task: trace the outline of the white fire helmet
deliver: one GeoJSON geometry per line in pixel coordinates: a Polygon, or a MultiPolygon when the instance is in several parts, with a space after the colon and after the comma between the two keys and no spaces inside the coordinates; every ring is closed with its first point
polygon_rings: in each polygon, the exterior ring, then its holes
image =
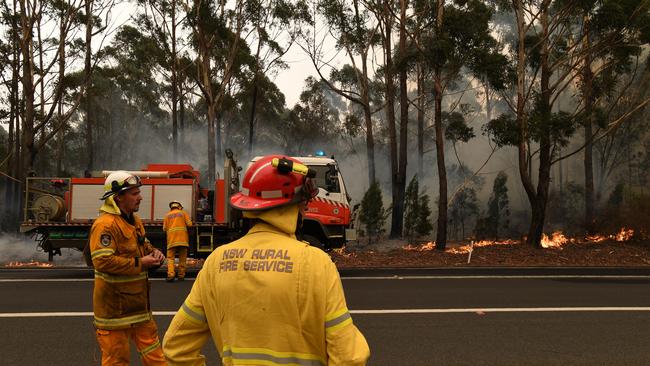
{"type": "Polygon", "coordinates": [[[101,199],[104,200],[110,196],[115,195],[132,188],[138,187],[142,185],[141,181],[139,177],[125,171],[121,170],[119,171],[115,171],[109,174],[106,179],[104,185],[104,194],[101,199]]]}

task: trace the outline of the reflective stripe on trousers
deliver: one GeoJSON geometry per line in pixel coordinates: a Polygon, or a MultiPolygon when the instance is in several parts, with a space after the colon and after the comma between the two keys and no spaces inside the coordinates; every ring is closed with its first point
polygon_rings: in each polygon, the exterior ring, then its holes
{"type": "Polygon", "coordinates": [[[133,340],[140,355],[143,365],[148,366],[166,366],[167,364],[164,357],[158,334],[157,326],[154,321],[149,321],[132,326],[129,328],[113,330],[96,329],[96,335],[102,354],[102,366],[116,366],[129,365],[130,359],[130,352],[129,339],[133,340]]]}

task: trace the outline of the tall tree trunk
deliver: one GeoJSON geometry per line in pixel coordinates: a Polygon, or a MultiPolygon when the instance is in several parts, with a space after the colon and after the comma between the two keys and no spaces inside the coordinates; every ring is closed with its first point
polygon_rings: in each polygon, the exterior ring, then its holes
{"type": "Polygon", "coordinates": [[[11,156],[7,163],[7,171],[12,177],[17,177],[20,157],[19,143],[20,139],[19,130],[20,132],[20,97],[19,90],[20,68],[20,51],[19,30],[17,20],[18,15],[17,11],[17,0],[13,0],[13,15],[11,19],[12,27],[10,31],[11,36],[12,58],[11,66],[12,74],[10,89],[10,116],[8,141],[9,147],[8,152],[11,156]]]}
{"type": "Polygon", "coordinates": [[[93,123],[94,125],[93,116],[92,89],[92,82],[89,82],[91,70],[92,38],[93,18],[92,16],[93,0],[85,0],[85,11],[87,19],[86,23],[85,44],[84,74],[88,86],[86,90],[85,102],[86,118],[86,136],[87,160],[86,171],[91,172],[94,168],[94,154],[93,123]]]}
{"type": "Polygon", "coordinates": [[[171,46],[172,68],[171,72],[172,102],[172,126],[173,158],[174,162],[178,161],[178,113],[177,109],[178,101],[178,60],[176,48],[176,29],[177,25],[176,20],[176,0],[172,0],[171,5],[171,46]]]}
{"type": "MultiPolygon", "coordinates": [[[[65,75],[65,40],[66,36],[65,15],[64,7],[61,7],[59,18],[60,22],[59,27],[59,60],[58,64],[59,68],[58,82],[61,84],[65,75]]],[[[57,176],[62,176],[63,165],[65,128],[61,128],[57,133],[56,163],[56,172],[57,176]]],[[[57,121],[60,123],[63,117],[63,98],[61,98],[58,103],[57,110],[57,121]]]]}
{"type": "MultiPolygon", "coordinates": [[[[391,36],[392,38],[392,12],[390,8],[392,5],[392,1],[384,1],[384,21],[385,25],[384,34],[385,73],[386,93],[386,111],[388,123],[391,169],[391,186],[392,192],[393,212],[395,211],[395,204],[398,198],[398,182],[397,184],[399,170],[398,163],[397,149],[396,126],[394,110],[395,95],[394,86],[391,36]]],[[[397,220],[394,212],[392,218],[390,237],[395,237],[394,228],[397,220]]]]}
{"type": "Polygon", "coordinates": [[[184,138],[185,128],[185,105],[183,89],[183,84],[179,83],[180,90],[179,91],[179,120],[181,136],[181,139],[184,144],[185,141],[185,136],[184,138]]]}
{"type": "MultiPolygon", "coordinates": [[[[38,61],[40,85],[39,86],[40,91],[39,102],[39,113],[36,119],[39,123],[45,118],[45,79],[43,61],[43,57],[44,53],[41,30],[42,26],[42,3],[40,3],[37,17],[36,26],[38,46],[38,61]]],[[[40,145],[40,142],[44,140],[47,134],[47,130],[44,125],[40,130],[36,129],[35,132],[35,142],[37,141],[36,137],[38,136],[39,144],[36,144],[36,146],[40,145]]],[[[46,165],[46,159],[38,159],[37,161],[38,171],[44,173],[46,165]]]]}
{"type": "Polygon", "coordinates": [[[485,101],[486,107],[486,119],[489,123],[492,119],[492,101],[490,91],[490,87],[486,77],[484,81],[484,89],[486,97],[485,101]]]}
{"type": "Polygon", "coordinates": [[[34,101],[35,95],[33,82],[34,78],[33,49],[33,38],[32,33],[34,21],[34,16],[30,11],[30,5],[26,3],[29,0],[20,0],[21,16],[21,46],[23,62],[23,72],[22,79],[24,106],[23,117],[22,121],[23,125],[22,132],[22,149],[21,153],[22,167],[19,177],[23,183],[28,172],[32,170],[35,156],[36,155],[34,139],[34,101]]]}
{"type": "Polygon", "coordinates": [[[258,77],[260,65],[260,53],[262,46],[262,38],[261,31],[259,25],[257,27],[259,40],[258,41],[257,49],[255,59],[255,65],[252,94],[251,113],[249,123],[249,140],[248,151],[249,157],[253,158],[254,132],[254,128],[256,115],[256,111],[258,91],[258,77]]]}
{"type": "MultiPolygon", "coordinates": [[[[13,151],[14,155],[13,164],[14,168],[13,173],[13,177],[22,177],[22,127],[21,129],[24,112],[24,101],[21,96],[20,85],[22,81],[22,78],[20,74],[22,52],[20,46],[21,35],[18,34],[17,17],[16,13],[14,17],[15,31],[15,63],[12,72],[13,78],[12,82],[14,94],[15,108],[15,124],[14,147],[13,151]]],[[[16,0],[14,3],[14,10],[16,7],[16,0]]]]}
{"type": "Polygon", "coordinates": [[[222,161],[223,151],[222,140],[222,129],[223,115],[222,111],[220,111],[216,113],[216,158],[220,161],[222,161]]]}
{"type": "MultiPolygon", "coordinates": [[[[368,167],[368,188],[375,182],[376,178],[375,159],[372,114],[370,107],[370,97],[368,71],[367,61],[368,57],[369,43],[365,47],[360,50],[362,69],[361,75],[357,74],[358,81],[361,88],[360,92],[361,94],[362,107],[364,115],[364,122],[366,130],[366,151],[368,167]]],[[[353,0],[353,5],[356,17],[361,22],[358,0],[353,0]]]]}
{"type": "Polygon", "coordinates": [[[202,81],[204,87],[207,93],[205,96],[207,106],[208,118],[207,125],[208,123],[208,187],[215,183],[215,134],[216,112],[210,77],[210,55],[204,40],[203,45],[200,46],[201,50],[201,60],[202,66],[201,71],[203,80],[202,81]]]}
{"type": "MultiPolygon", "coordinates": [[[[439,182],[438,214],[436,240],[436,249],[441,250],[445,250],[446,246],[447,236],[448,204],[447,181],[444,150],[444,133],[442,123],[442,113],[441,115],[443,94],[442,81],[442,74],[440,66],[436,66],[434,70],[434,97],[435,105],[434,120],[438,178],[439,182]]],[[[437,0],[437,14],[435,30],[438,35],[442,32],[445,0],[437,0]]]]}
{"type": "Polygon", "coordinates": [[[253,157],[254,134],[255,118],[256,114],[257,96],[258,92],[257,81],[258,83],[257,76],[257,66],[256,69],[255,74],[253,82],[252,98],[251,111],[249,122],[249,134],[248,153],[249,157],[253,157]]]}
{"type": "Polygon", "coordinates": [[[591,66],[592,60],[591,56],[590,27],[590,23],[589,14],[583,16],[583,49],[584,56],[583,75],[583,89],[584,111],[585,116],[584,123],[585,145],[584,163],[585,177],[585,229],[590,234],[594,232],[594,210],[595,203],[594,196],[594,180],[593,163],[592,124],[593,96],[592,92],[593,78],[593,74],[591,66]]]}
{"type": "MultiPolygon", "coordinates": [[[[525,88],[526,78],[526,50],[525,46],[526,28],[523,4],[523,0],[513,0],[517,24],[518,45],[517,54],[517,94],[516,117],[519,138],[518,145],[518,165],[520,178],[530,204],[533,209],[536,201],[535,191],[529,170],[528,133],[527,117],[525,109],[526,99],[526,92],[525,88]]],[[[530,233],[526,241],[531,242],[530,233]]]]}
{"type": "Polygon", "coordinates": [[[425,115],[424,111],[426,98],[425,99],[424,80],[424,75],[422,63],[418,63],[417,66],[417,104],[418,108],[417,113],[417,140],[418,162],[418,177],[421,181],[423,178],[424,152],[424,121],[425,115]]]}
{"type": "MultiPolygon", "coordinates": [[[[400,102],[400,131],[398,172],[396,182],[396,193],[394,196],[390,237],[394,238],[402,237],[404,209],[405,182],[406,178],[407,154],[408,111],[407,70],[403,65],[399,72],[400,102]]],[[[408,4],[408,0],[400,0],[400,24],[399,47],[401,58],[406,54],[406,12],[408,4]]]]}
{"type": "MultiPolygon", "coordinates": [[[[362,97],[364,102],[363,106],[364,116],[364,120],[366,128],[366,149],[368,165],[368,173],[369,187],[376,181],[375,163],[374,142],[372,120],[372,113],[370,109],[370,105],[367,82],[362,95],[362,97]]],[[[364,66],[365,68],[365,61],[364,66]]]]}
{"type": "Polygon", "coordinates": [[[540,103],[542,123],[542,132],[540,137],[538,179],[535,199],[531,202],[532,216],[527,239],[528,243],[540,247],[542,238],[545,220],[545,213],[548,197],[548,189],[550,184],[551,154],[551,133],[550,129],[551,107],[550,103],[551,91],[549,87],[550,81],[551,71],[549,63],[549,24],[548,24],[550,0],[545,0],[541,6],[541,15],[542,35],[540,59],[541,59],[541,78],[540,82],[541,96],[541,103],[540,103]]]}

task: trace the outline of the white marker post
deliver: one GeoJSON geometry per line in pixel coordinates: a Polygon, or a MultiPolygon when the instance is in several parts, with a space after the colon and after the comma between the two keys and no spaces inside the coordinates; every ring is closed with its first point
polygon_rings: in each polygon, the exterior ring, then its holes
{"type": "Polygon", "coordinates": [[[468,255],[467,264],[470,264],[472,254],[473,250],[473,246],[474,242],[473,239],[470,244],[469,254],[468,255]]]}

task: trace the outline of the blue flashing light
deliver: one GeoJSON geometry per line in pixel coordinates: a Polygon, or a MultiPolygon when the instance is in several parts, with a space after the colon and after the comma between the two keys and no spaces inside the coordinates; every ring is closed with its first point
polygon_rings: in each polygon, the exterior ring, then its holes
{"type": "Polygon", "coordinates": [[[325,152],[321,150],[319,150],[315,152],[315,155],[318,156],[326,156],[325,152]]]}

